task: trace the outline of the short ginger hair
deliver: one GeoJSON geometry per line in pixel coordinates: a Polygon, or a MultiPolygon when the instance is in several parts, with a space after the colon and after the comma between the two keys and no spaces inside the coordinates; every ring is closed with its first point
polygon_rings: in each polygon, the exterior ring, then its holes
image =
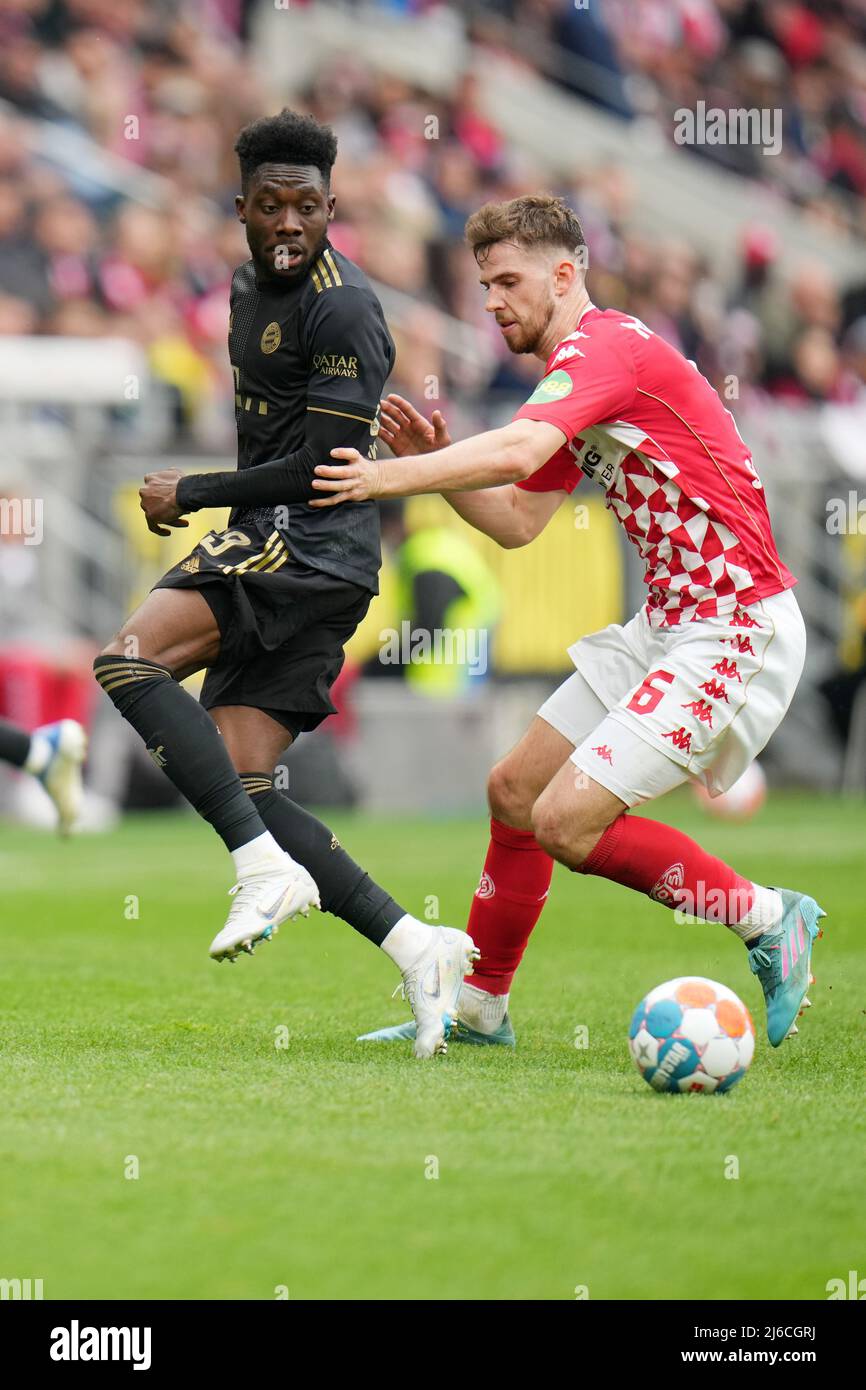
{"type": "Polygon", "coordinates": [[[578,216],[561,197],[541,194],[523,196],[503,202],[488,202],[469,217],[465,227],[465,236],[477,260],[484,258],[492,246],[500,242],[513,242],[525,247],[546,246],[563,249],[571,253],[586,245],[583,230],[578,216]]]}

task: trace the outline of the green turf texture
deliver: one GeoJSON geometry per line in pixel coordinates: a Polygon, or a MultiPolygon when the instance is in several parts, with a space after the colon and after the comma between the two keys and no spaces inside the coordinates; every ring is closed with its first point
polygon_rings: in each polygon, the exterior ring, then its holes
{"type": "MultiPolygon", "coordinates": [[[[42,1278],[45,1298],[273,1299],[284,1289],[292,1299],[572,1299],[585,1286],[591,1299],[822,1299],[829,1279],[866,1271],[865,957],[863,939],[864,808],[829,799],[776,795],[748,825],[717,824],[681,795],[665,804],[664,815],[759,881],[808,890],[830,913],[812,959],[818,981],[800,1035],[774,1052],[766,1042],[762,999],[740,942],[720,926],[677,925],[668,911],[616,885],[557,869],[550,899],[513,992],[517,1051],[452,1046],[447,1058],[416,1063],[408,1046],[358,1045],[355,1034],[407,1017],[392,963],[338,920],[316,914],[233,966],[210,962],[206,948],[225,916],[230,867],[217,837],[191,816],[132,817],[110,835],[67,842],[5,825],[0,830],[3,953],[0,1028],[0,1278],[42,1278]],[[743,996],[755,1018],[759,1042],[751,1072],[728,1096],[658,1096],[638,1077],[626,1048],[630,1013],[647,989],[688,972],[721,980],[743,996]],[[588,1028],[588,1048],[574,1047],[577,1027],[588,1028]]],[[[484,819],[453,821],[330,816],[345,846],[412,911],[462,926],[488,841],[484,819]]]]}

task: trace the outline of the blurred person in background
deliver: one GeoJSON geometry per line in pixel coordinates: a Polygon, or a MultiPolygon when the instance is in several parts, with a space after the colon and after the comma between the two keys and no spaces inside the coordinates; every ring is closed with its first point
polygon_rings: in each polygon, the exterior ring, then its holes
{"type": "MultiPolygon", "coordinates": [[[[367,662],[365,674],[375,676],[401,676],[416,693],[437,698],[449,698],[475,689],[491,669],[493,635],[501,608],[498,582],[474,546],[461,533],[447,525],[428,525],[409,531],[403,502],[397,501],[380,505],[383,544],[390,550],[396,574],[396,629],[380,635],[383,643],[376,657],[367,662]]],[[[393,394],[390,401],[399,402],[403,399],[393,394]]]]}

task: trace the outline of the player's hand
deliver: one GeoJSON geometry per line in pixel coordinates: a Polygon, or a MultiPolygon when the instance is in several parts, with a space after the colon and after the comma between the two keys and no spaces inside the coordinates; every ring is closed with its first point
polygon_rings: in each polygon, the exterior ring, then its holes
{"type": "Polygon", "coordinates": [[[448,446],[451,441],[444,418],[438,409],[433,412],[431,420],[427,420],[407,399],[393,393],[381,400],[379,436],[397,456],[429,453],[448,446]]]}
{"type": "Polygon", "coordinates": [[[342,502],[359,502],[377,496],[381,490],[380,465],[376,460],[366,458],[353,448],[336,448],[331,451],[331,457],[346,462],[331,465],[325,464],[316,465],[312,487],[333,495],[311,502],[309,506],[319,508],[332,506],[342,502]]]}
{"type": "Polygon", "coordinates": [[[182,519],[183,514],[178,507],[176,499],[176,491],[178,482],[183,475],[180,470],[170,469],[145,475],[144,486],[139,489],[140,505],[145,514],[148,528],[152,533],[162,537],[170,536],[170,527],[182,528],[189,525],[188,521],[182,519]]]}

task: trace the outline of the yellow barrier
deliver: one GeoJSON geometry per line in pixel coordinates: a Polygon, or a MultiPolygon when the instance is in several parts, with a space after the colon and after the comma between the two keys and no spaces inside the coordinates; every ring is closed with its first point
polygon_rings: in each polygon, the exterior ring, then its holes
{"type": "MultiPolygon", "coordinates": [[[[571,670],[567,647],[584,634],[621,619],[623,600],[623,566],[617,524],[601,502],[594,498],[579,502],[576,497],[564,503],[538,539],[518,550],[505,550],[463,522],[440,496],[425,496],[408,499],[406,517],[409,531],[432,525],[452,525],[472,539],[496,577],[501,589],[502,617],[494,639],[494,668],[501,674],[571,670]]],[[[380,577],[380,593],[346,650],[361,663],[378,652],[380,630],[397,626],[406,615],[397,611],[394,572],[386,555],[380,577]]]]}
{"type": "MultiPolygon", "coordinates": [[[[452,525],[472,539],[499,582],[502,598],[502,617],[495,636],[494,667],[502,674],[571,670],[566,648],[579,637],[622,618],[623,566],[616,524],[599,499],[577,500],[577,494],[560,508],[540,537],[522,549],[504,550],[463,522],[438,495],[408,499],[406,517],[410,531],[429,525],[452,525]]],[[[114,503],[128,546],[128,611],[139,604],[159,576],[189,553],[207,531],[226,528],[229,512],[212,510],[191,514],[189,528],[173,531],[169,538],[159,538],[147,530],[138,500],[138,482],[119,487],[114,503]]],[[[398,612],[394,571],[386,554],[380,576],[380,592],[346,650],[355,661],[364,662],[379,651],[381,630],[397,626],[405,615],[398,612]]]]}

